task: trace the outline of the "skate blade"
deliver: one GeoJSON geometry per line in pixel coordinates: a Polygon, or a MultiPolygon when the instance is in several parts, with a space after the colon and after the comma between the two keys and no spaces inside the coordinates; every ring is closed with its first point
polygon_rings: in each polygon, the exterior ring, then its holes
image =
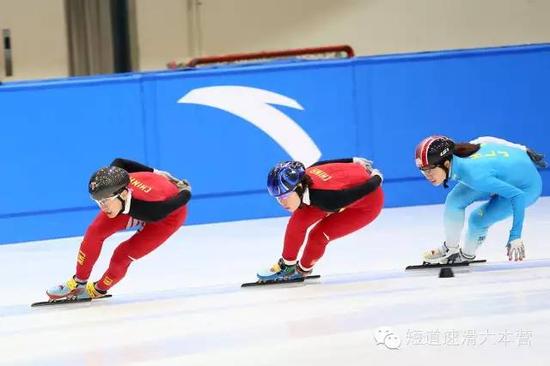
{"type": "Polygon", "coordinates": [[[72,298],[66,298],[55,300],[51,300],[39,302],[32,303],[30,307],[38,307],[42,306],[59,305],[68,304],[81,303],[90,302],[93,300],[103,299],[112,297],[112,295],[110,294],[105,294],[107,295],[95,298],[78,299],[72,298]]]}
{"type": "Polygon", "coordinates": [[[261,286],[272,285],[284,284],[293,283],[298,283],[303,282],[306,280],[317,279],[321,277],[320,275],[309,275],[307,276],[293,279],[269,280],[264,281],[260,280],[256,281],[257,282],[243,283],[241,286],[242,288],[247,287],[261,286]]]}
{"type": "Polygon", "coordinates": [[[427,269],[430,268],[452,267],[458,267],[469,266],[470,264],[483,263],[484,263],[488,260],[482,259],[478,260],[476,260],[465,262],[447,264],[435,263],[430,263],[424,262],[424,264],[418,265],[411,265],[406,267],[405,270],[427,269]]]}

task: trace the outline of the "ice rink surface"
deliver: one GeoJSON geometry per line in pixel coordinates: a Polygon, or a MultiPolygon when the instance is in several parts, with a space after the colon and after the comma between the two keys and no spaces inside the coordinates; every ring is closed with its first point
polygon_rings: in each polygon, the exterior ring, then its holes
{"type": "MultiPolygon", "coordinates": [[[[124,280],[112,290],[113,297],[88,303],[32,309],[29,303],[45,299],[45,289],[72,276],[80,238],[76,238],[0,246],[0,365],[292,365],[312,366],[339,365],[550,365],[550,198],[543,198],[527,210],[523,236],[528,259],[521,263],[509,263],[505,255],[505,246],[511,221],[504,221],[491,229],[487,241],[478,252],[478,258],[486,258],[488,263],[455,270],[455,278],[438,278],[438,270],[404,271],[406,265],[419,263],[422,251],[442,244],[442,205],[385,209],[376,222],[361,231],[332,243],[314,271],[323,277],[310,283],[242,289],[239,284],[255,280],[255,270],[271,265],[279,257],[287,218],[282,218],[184,227],[164,245],[151,255],[133,264],[124,280]]],[[[117,243],[132,233],[124,233],[110,238],[105,244],[92,278],[96,280],[102,274],[117,243]]]]}

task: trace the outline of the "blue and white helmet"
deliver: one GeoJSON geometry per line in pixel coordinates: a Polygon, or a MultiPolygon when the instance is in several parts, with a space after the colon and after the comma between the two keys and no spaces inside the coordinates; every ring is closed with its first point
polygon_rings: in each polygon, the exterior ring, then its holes
{"type": "Polygon", "coordinates": [[[268,175],[267,182],[267,188],[270,195],[274,197],[279,197],[295,190],[300,183],[305,174],[305,167],[301,162],[295,161],[284,161],[286,162],[281,162],[271,169],[268,175]]]}

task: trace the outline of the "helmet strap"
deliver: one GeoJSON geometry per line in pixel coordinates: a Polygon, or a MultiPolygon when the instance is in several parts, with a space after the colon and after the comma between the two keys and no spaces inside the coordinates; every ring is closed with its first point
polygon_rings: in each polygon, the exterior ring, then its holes
{"type": "Polygon", "coordinates": [[[126,203],[126,201],[121,198],[121,196],[122,192],[127,188],[123,188],[117,195],[116,197],[121,203],[121,208],[119,212],[118,211],[117,216],[121,214],[124,210],[126,203]]]}

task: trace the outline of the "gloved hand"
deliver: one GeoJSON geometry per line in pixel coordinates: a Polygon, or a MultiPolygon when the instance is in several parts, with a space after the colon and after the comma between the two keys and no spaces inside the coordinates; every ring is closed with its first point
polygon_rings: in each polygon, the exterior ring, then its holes
{"type": "Polygon", "coordinates": [[[157,174],[161,175],[165,177],[170,180],[170,181],[175,183],[176,182],[180,180],[176,178],[169,173],[170,172],[154,169],[154,173],[157,174]]]}
{"type": "Polygon", "coordinates": [[[514,260],[515,261],[522,261],[525,257],[525,248],[522,240],[520,239],[516,239],[509,242],[506,247],[507,249],[507,255],[510,261],[514,260]]]}
{"type": "Polygon", "coordinates": [[[383,181],[383,177],[382,172],[377,169],[372,169],[370,172],[371,177],[375,176],[379,176],[382,182],[383,181]]]}
{"type": "Polygon", "coordinates": [[[161,175],[165,177],[171,182],[177,186],[177,187],[180,191],[185,189],[186,190],[191,191],[191,187],[188,181],[184,179],[179,179],[170,174],[169,172],[160,170],[154,169],[154,173],[161,175]]]}
{"type": "Polygon", "coordinates": [[[184,190],[188,190],[190,193],[192,189],[190,184],[189,183],[186,179],[180,179],[176,184],[176,185],[180,191],[184,190]]]}
{"type": "Polygon", "coordinates": [[[369,160],[365,158],[359,157],[353,157],[353,163],[357,163],[361,165],[370,173],[373,169],[373,161],[369,160]]]}

